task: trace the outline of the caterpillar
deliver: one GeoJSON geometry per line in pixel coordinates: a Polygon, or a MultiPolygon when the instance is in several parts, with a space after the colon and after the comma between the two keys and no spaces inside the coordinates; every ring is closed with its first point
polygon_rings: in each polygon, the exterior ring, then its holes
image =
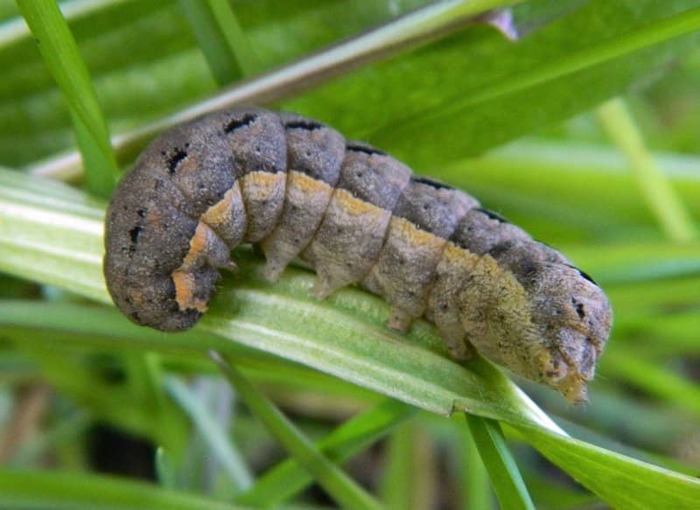
{"type": "Polygon", "coordinates": [[[346,285],[357,284],[386,299],[391,309],[388,327],[406,332],[414,319],[424,317],[438,328],[453,359],[466,359],[475,351],[523,377],[553,387],[571,402],[585,402],[597,361],[608,338],[612,318],[610,305],[599,286],[558,251],[540,242],[493,212],[483,209],[474,197],[435,180],[414,175],[403,163],[365,143],[347,141],[337,131],[314,120],[290,113],[277,113],[253,106],[213,113],[167,131],[149,145],[116,188],[106,214],[104,271],[107,287],[117,307],[135,323],[170,332],[190,329],[206,310],[221,269],[236,270],[230,251],[242,243],[256,243],[265,254],[264,276],[273,282],[293,259],[300,258],[318,273],[312,291],[320,300],[346,285]]]}

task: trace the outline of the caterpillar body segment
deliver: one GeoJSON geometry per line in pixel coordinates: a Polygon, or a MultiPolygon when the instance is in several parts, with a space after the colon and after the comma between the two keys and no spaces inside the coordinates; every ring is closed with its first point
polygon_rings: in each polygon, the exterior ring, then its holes
{"type": "Polygon", "coordinates": [[[261,243],[267,262],[264,273],[269,280],[275,281],[286,266],[310,244],[323,219],[339,178],[345,155],[345,139],[337,132],[319,123],[296,115],[283,113],[280,117],[285,127],[288,163],[286,186],[286,199],[275,229],[261,243]]]}
{"type": "Polygon", "coordinates": [[[411,173],[408,168],[385,154],[365,145],[351,143],[346,145],[346,152],[339,179],[321,223],[310,245],[302,254],[302,258],[311,264],[317,273],[317,281],[313,289],[314,294],[322,300],[336,290],[347,285],[361,282],[368,274],[380,256],[392,212],[402,192],[409,184],[411,173]]]}
{"type": "Polygon", "coordinates": [[[346,141],[338,132],[316,121],[296,115],[249,107],[215,113],[168,131],[150,145],[117,187],[107,213],[104,270],[108,289],[118,307],[135,323],[166,331],[180,331],[192,327],[205,311],[221,269],[236,270],[230,251],[242,243],[258,243],[267,258],[264,275],[274,281],[294,258],[300,257],[318,272],[313,291],[320,299],[346,285],[357,284],[385,298],[392,308],[388,326],[405,332],[415,318],[424,316],[438,327],[454,358],[468,358],[472,348],[524,377],[556,388],[573,402],[586,400],[586,383],[591,380],[611,326],[611,309],[601,289],[560,254],[496,215],[481,208],[475,198],[436,181],[412,175],[410,168],[369,145],[346,141]]]}

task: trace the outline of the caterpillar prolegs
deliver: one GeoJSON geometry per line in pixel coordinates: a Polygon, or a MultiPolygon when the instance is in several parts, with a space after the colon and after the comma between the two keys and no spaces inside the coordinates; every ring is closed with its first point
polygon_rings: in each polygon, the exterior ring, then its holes
{"type": "Polygon", "coordinates": [[[471,345],[488,358],[529,379],[557,388],[572,403],[586,400],[586,383],[591,380],[611,326],[611,309],[601,288],[557,251],[541,243],[497,215],[481,208],[476,199],[444,184],[414,175],[405,165],[367,144],[346,141],[338,132],[318,122],[296,115],[245,107],[212,114],[165,132],[144,151],[131,171],[118,184],[107,213],[104,270],[109,291],[120,310],[134,322],[168,332],[190,329],[205,311],[221,269],[236,269],[229,252],[242,243],[257,243],[266,256],[265,277],[274,281],[291,261],[299,256],[318,273],[313,293],[321,299],[345,285],[358,284],[387,300],[391,307],[390,328],[407,331],[413,319],[424,316],[438,327],[454,358],[467,358],[471,345]]]}

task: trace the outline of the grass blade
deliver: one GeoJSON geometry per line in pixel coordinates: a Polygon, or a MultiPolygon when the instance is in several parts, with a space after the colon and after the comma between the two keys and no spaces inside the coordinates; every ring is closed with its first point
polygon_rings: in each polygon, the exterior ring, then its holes
{"type": "Polygon", "coordinates": [[[115,159],[110,143],[108,131],[102,115],[88,71],[80,55],[74,38],[55,1],[33,0],[18,0],[18,5],[38,44],[39,49],[47,66],[53,75],[72,111],[76,136],[82,152],[89,188],[96,195],[107,197],[111,191],[118,173],[115,159]]]}
{"type": "Polygon", "coordinates": [[[436,485],[440,477],[437,471],[430,438],[425,430],[414,421],[403,425],[392,434],[388,443],[388,453],[383,474],[382,487],[383,499],[388,509],[393,510],[420,510],[431,506],[430,502],[435,500],[436,485]]]}
{"type": "Polygon", "coordinates": [[[350,479],[335,465],[322,455],[266,397],[252,386],[245,377],[216,353],[209,354],[222,372],[237,390],[240,396],[268,429],[278,440],[336,501],[346,507],[356,509],[381,509],[380,505],[367,493],[350,479]]]}
{"type": "Polygon", "coordinates": [[[180,4],[185,13],[186,17],[190,23],[213,75],[220,86],[224,86],[232,83],[243,77],[251,75],[260,67],[249,42],[241,28],[230,4],[215,0],[180,0],[180,4]]]}
{"type": "Polygon", "coordinates": [[[170,395],[188,415],[201,436],[209,448],[209,454],[217,458],[229,480],[234,485],[236,492],[248,489],[253,484],[253,477],[245,463],[240,452],[236,451],[227,434],[222,429],[208,410],[192,393],[182,381],[170,377],[166,382],[166,389],[170,395]]]}
{"type": "Polygon", "coordinates": [[[516,510],[534,510],[535,508],[515,462],[509,451],[502,432],[497,422],[467,414],[465,414],[466,421],[482,460],[489,474],[490,480],[501,507],[516,510]]]}
{"type": "Polygon", "coordinates": [[[597,111],[600,122],[610,138],[628,158],[631,168],[651,210],[669,238],[677,242],[689,242],[697,235],[689,213],[684,206],[682,201],[672,187],[667,177],[663,174],[646,147],[641,134],[634,121],[624,101],[618,98],[605,103],[597,111]]]}
{"type": "MultiPolygon", "coordinates": [[[[463,482],[460,485],[460,498],[462,502],[461,508],[465,510],[491,510],[494,506],[493,493],[489,479],[489,475],[480,457],[479,452],[473,436],[468,428],[459,423],[458,434],[462,447],[457,449],[458,460],[463,482]]],[[[456,417],[463,420],[461,415],[456,417]]]]}
{"type": "MultiPolygon", "coordinates": [[[[316,447],[333,462],[340,463],[374,442],[398,424],[408,419],[417,413],[416,409],[399,402],[387,399],[369,410],[353,418],[316,443],[316,447]]],[[[288,459],[270,470],[259,478],[251,490],[236,498],[236,503],[267,507],[276,505],[289,498],[309,485],[314,479],[293,459],[288,459]]]]}
{"type": "Polygon", "coordinates": [[[575,439],[563,441],[547,432],[539,429],[527,432],[523,431],[525,439],[553,462],[563,469],[579,482],[597,494],[613,508],[622,508],[631,510],[664,509],[672,510],[695,509],[700,498],[700,481],[696,478],[675,473],[671,476],[668,470],[615,453],[575,439]]]}
{"type": "Polygon", "coordinates": [[[75,473],[14,471],[0,470],[0,508],[12,509],[55,510],[184,510],[244,510],[236,506],[189,494],[167,490],[151,485],[121,479],[75,473]]]}

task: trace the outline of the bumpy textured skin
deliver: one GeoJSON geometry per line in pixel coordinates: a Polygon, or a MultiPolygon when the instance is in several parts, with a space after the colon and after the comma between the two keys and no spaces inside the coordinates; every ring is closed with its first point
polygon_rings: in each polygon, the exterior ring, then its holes
{"type": "Polygon", "coordinates": [[[415,318],[424,316],[439,328],[454,358],[468,358],[472,347],[492,360],[529,379],[557,388],[572,403],[586,400],[586,383],[591,380],[611,326],[611,308],[601,289],[557,251],[537,241],[502,218],[479,207],[478,201],[463,192],[429,179],[413,176],[406,166],[373,147],[346,140],[333,129],[301,116],[248,107],[213,114],[170,130],[151,144],[116,189],[107,213],[104,270],[109,291],[118,307],[134,322],[168,332],[190,329],[205,311],[221,269],[236,270],[229,252],[241,243],[258,243],[266,255],[265,277],[274,281],[291,261],[299,256],[316,270],[318,279],[312,291],[321,299],[344,286],[357,283],[388,300],[392,310],[388,327],[405,332],[415,318]]]}

